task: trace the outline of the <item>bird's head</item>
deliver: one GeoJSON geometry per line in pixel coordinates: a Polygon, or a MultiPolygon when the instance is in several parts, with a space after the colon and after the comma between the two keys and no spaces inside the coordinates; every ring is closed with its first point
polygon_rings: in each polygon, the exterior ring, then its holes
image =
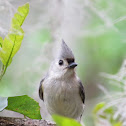
{"type": "Polygon", "coordinates": [[[50,68],[50,72],[52,72],[53,76],[59,78],[61,78],[68,77],[74,74],[75,73],[74,68],[78,65],[75,63],[75,59],[73,54],[71,50],[66,44],[63,39],[62,41],[61,48],[60,52],[58,56],[59,57],[55,59],[54,62],[53,61],[50,68]]]}

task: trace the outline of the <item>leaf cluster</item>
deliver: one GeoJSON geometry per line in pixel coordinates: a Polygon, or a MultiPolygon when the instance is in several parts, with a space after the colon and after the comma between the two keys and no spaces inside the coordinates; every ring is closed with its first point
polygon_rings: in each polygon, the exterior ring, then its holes
{"type": "Polygon", "coordinates": [[[12,59],[17,52],[20,48],[24,35],[24,32],[22,28],[21,27],[25,19],[29,12],[29,5],[28,3],[26,4],[25,5],[18,8],[17,13],[15,13],[14,17],[12,19],[11,25],[10,29],[8,33],[4,39],[4,41],[1,36],[0,39],[0,48],[1,46],[0,53],[0,59],[3,65],[2,68],[0,75],[0,80],[1,80],[6,71],[7,67],[11,64],[12,60],[12,59]]]}

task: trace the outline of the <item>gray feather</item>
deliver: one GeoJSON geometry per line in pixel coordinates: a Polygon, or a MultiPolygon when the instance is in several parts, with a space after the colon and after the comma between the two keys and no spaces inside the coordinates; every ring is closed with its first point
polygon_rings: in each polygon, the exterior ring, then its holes
{"type": "Polygon", "coordinates": [[[41,98],[44,102],[43,93],[43,87],[42,86],[44,79],[42,79],[40,83],[39,90],[39,94],[40,100],[41,98]]]}
{"type": "Polygon", "coordinates": [[[81,81],[79,79],[79,93],[83,103],[85,103],[85,93],[83,85],[81,81]]]}
{"type": "Polygon", "coordinates": [[[62,59],[74,59],[74,56],[71,50],[64,41],[65,40],[62,40],[61,49],[59,57],[60,59],[64,58],[62,59]]]}

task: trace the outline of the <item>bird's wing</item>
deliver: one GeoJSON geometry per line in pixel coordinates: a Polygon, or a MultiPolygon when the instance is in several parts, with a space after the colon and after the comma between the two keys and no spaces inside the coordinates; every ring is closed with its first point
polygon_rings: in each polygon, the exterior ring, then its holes
{"type": "Polygon", "coordinates": [[[42,85],[44,81],[44,79],[42,79],[40,83],[39,90],[39,94],[40,100],[41,98],[44,102],[43,93],[43,86],[42,85]]]}
{"type": "Polygon", "coordinates": [[[85,94],[84,87],[81,81],[79,79],[79,93],[83,103],[85,103],[85,94]]]}

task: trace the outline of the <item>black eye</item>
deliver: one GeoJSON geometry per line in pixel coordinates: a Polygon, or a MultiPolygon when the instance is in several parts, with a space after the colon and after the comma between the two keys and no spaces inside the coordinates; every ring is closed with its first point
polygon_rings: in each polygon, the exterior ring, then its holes
{"type": "Polygon", "coordinates": [[[59,65],[63,65],[63,60],[59,60],[59,65]]]}

